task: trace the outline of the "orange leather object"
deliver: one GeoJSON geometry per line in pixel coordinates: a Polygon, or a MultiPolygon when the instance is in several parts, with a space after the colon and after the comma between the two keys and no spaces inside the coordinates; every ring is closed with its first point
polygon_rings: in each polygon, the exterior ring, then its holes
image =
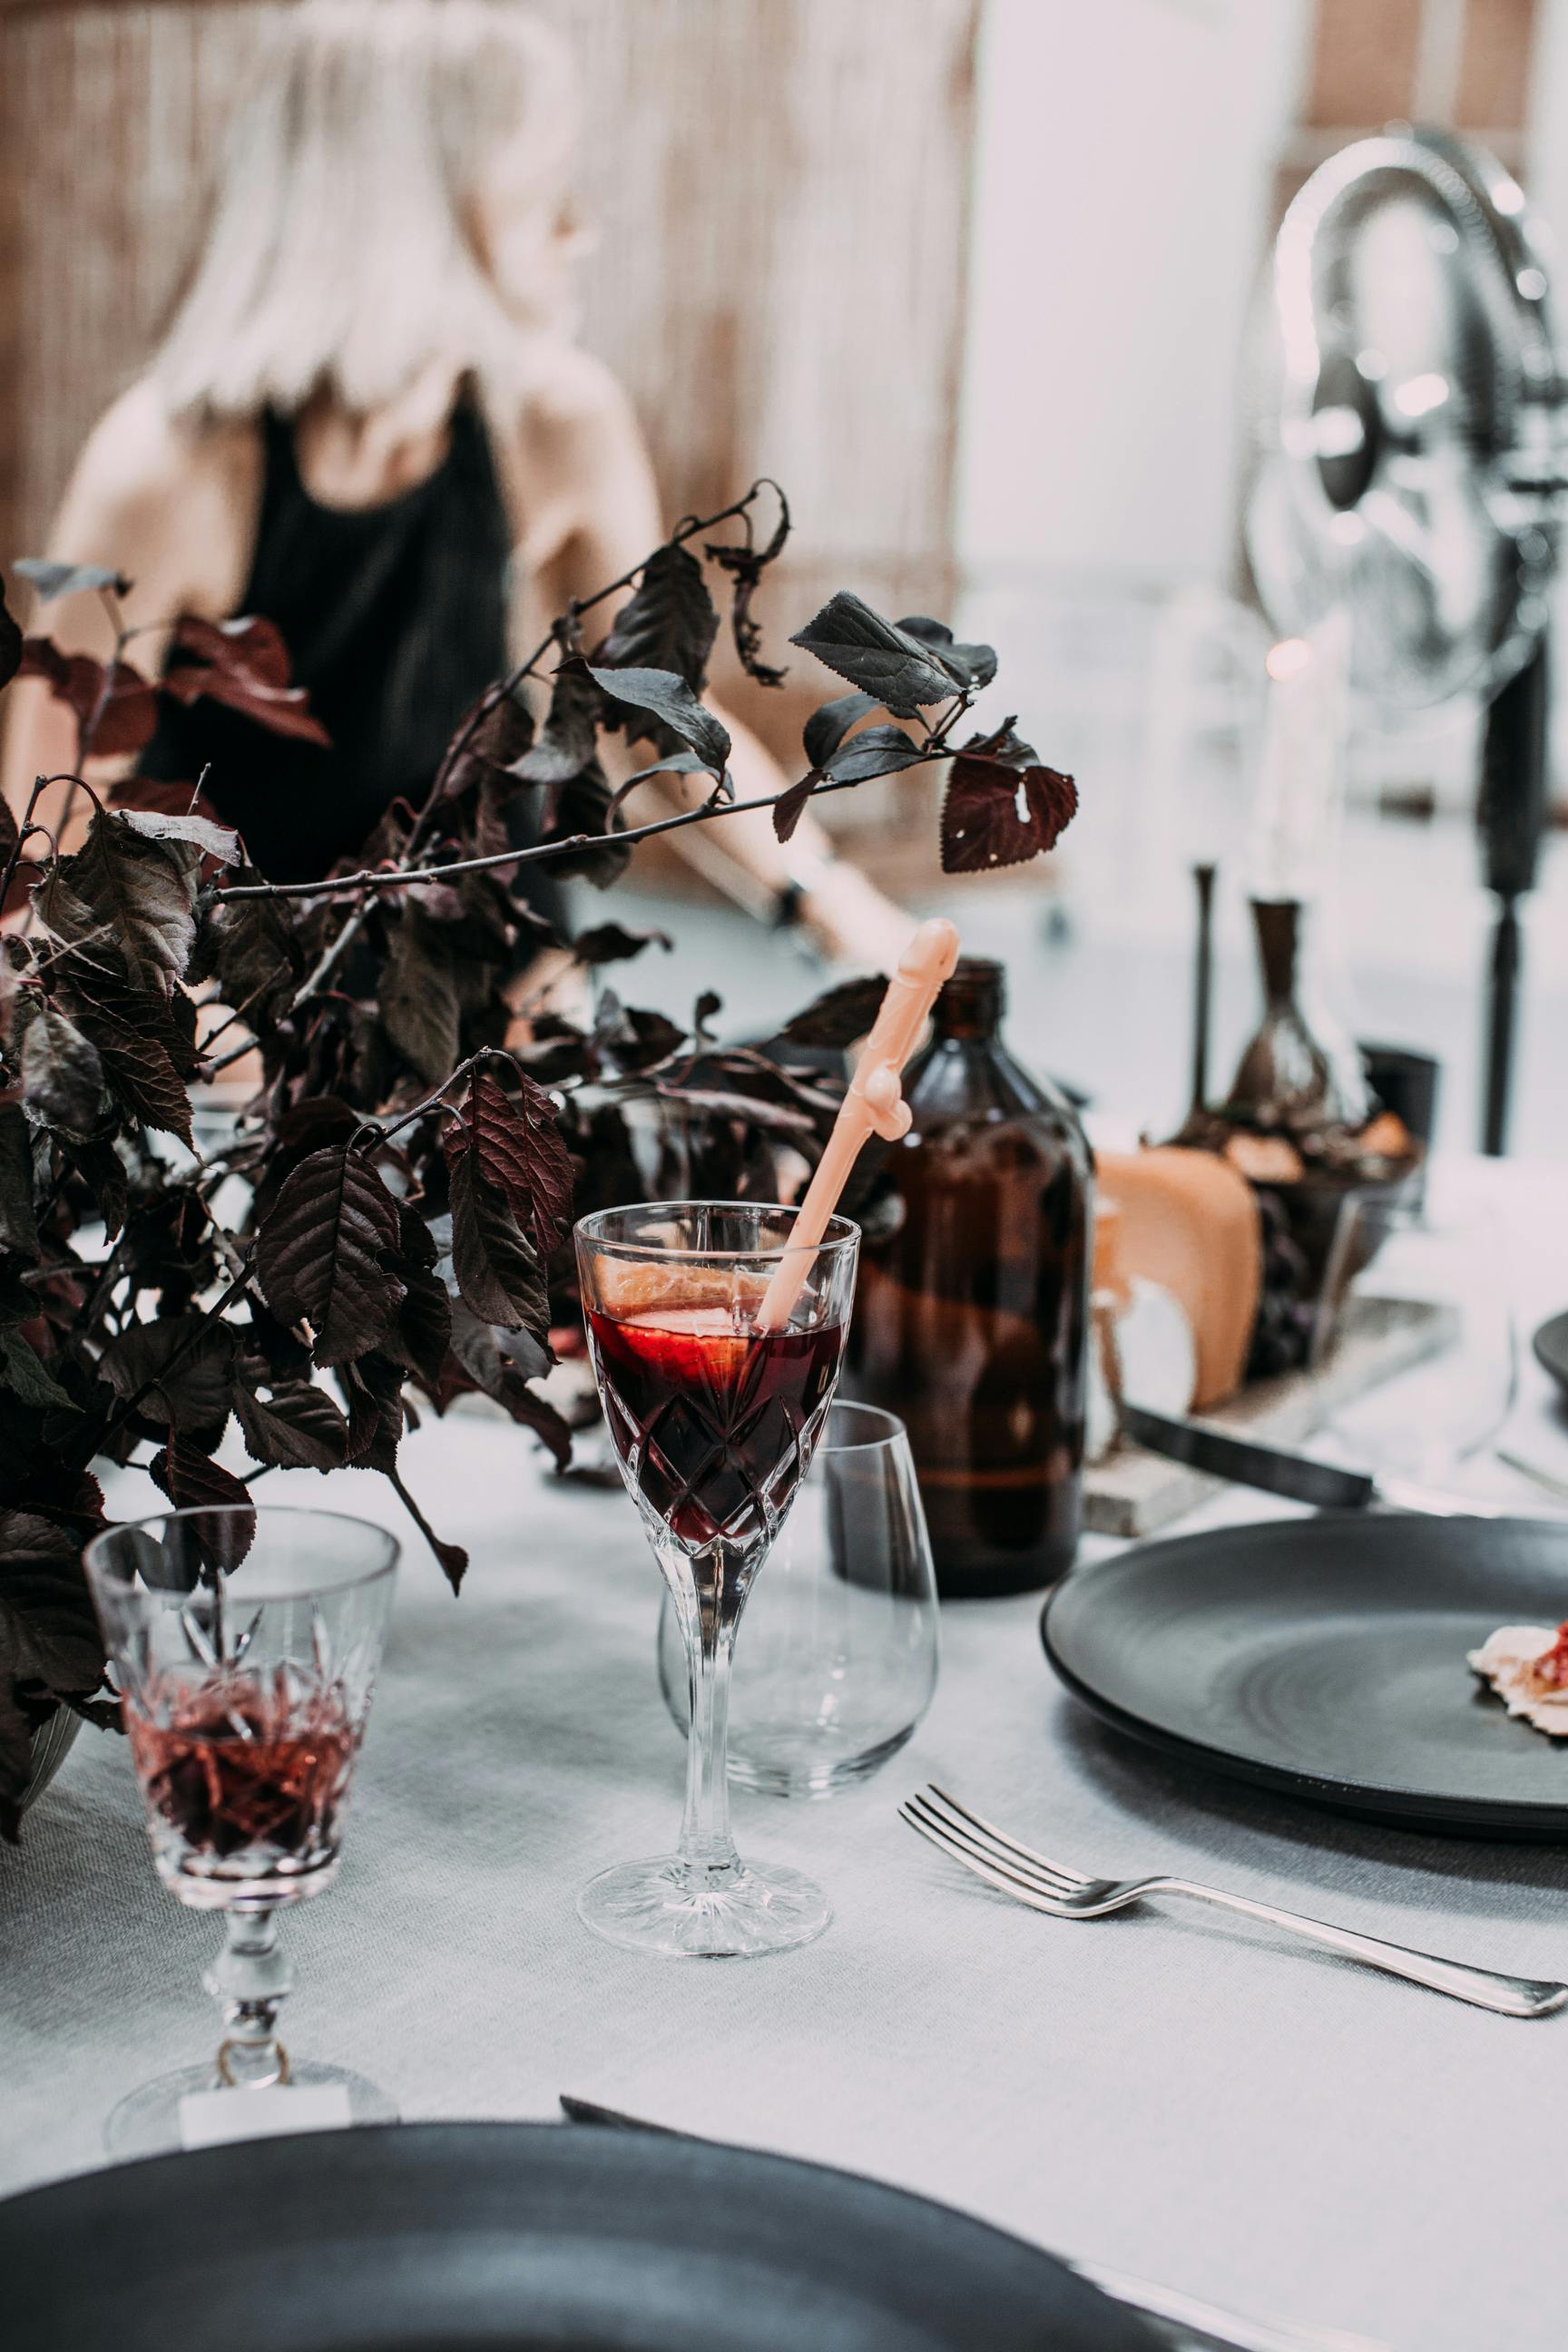
{"type": "Polygon", "coordinates": [[[1203,1411],[1234,1394],[1241,1384],[1258,1310],[1261,1274],[1260,1210],[1251,1186],[1233,1167],[1214,1153],[1163,1145],[1130,1154],[1096,1154],[1097,1199],[1115,1205],[1115,1270],[1121,1278],[1142,1275],[1172,1293],[1184,1309],[1193,1331],[1198,1365],[1193,1408],[1203,1411]]]}

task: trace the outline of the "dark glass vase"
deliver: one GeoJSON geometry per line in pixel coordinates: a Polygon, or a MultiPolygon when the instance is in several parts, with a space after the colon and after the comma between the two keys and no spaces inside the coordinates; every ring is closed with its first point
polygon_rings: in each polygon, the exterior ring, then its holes
{"type": "Polygon", "coordinates": [[[1251,900],[1264,1001],[1263,1018],[1241,1057],[1225,1109],[1226,1118],[1255,1129],[1297,1134],[1362,1124],[1369,1111],[1365,1085],[1352,1053],[1336,1051],[1311,1027],[1300,1000],[1300,973],[1306,910],[1299,900],[1251,900]]]}
{"type": "Polygon", "coordinates": [[[995,962],[963,960],[936,1004],[933,1041],[905,1074],[913,1126],[888,1163],[893,1196],[868,1219],[844,1378],[845,1392],[896,1412],[907,1425],[929,1527],[939,1590],[945,1599],[1028,1591],[1050,1584],[1071,1564],[1079,1534],[1093,1165],[1083,1132],[1066,1101],[1019,1067],[999,1040],[1005,974],[995,962]]]}

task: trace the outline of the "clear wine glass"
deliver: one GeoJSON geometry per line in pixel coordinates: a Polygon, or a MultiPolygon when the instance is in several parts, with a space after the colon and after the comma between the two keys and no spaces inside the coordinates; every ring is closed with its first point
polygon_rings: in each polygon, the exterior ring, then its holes
{"type": "Polygon", "coordinates": [[[292,1981],[278,1937],[278,1911],[325,1890],[336,1879],[345,1811],[384,1639],[400,1547],[384,1529],[343,1515],[287,1508],[198,1507],[121,1525],[92,1540],[85,1568],[118,1684],[155,1865],[164,1885],[186,1906],[225,1914],[226,1940],[203,1981],[222,2006],[227,2031],[214,2060],[154,2079],[132,2094],[109,2116],[104,2138],[111,2155],[143,2155],[183,2145],[182,2101],[205,2091],[336,2087],[342,2121],[396,2121],[392,2101],[364,2077],[320,2062],[294,2063],[277,2038],[277,2011],[292,1981]]]}
{"type": "MultiPolygon", "coordinates": [[[[729,1721],[731,1784],[781,1797],[815,1800],[858,1786],[906,1746],[932,1701],[939,1668],[939,1602],[921,1496],[904,1424],[880,1407],[836,1400],[786,1529],[772,1549],[766,1579],[749,1601],[745,1643],[735,1662],[729,1721]]],[[[658,1655],[660,1683],[669,1713],[683,1735],[689,1731],[689,1691],[679,1624],[668,1593],[659,1620],[658,1655]]]]}
{"type": "Polygon", "coordinates": [[[1493,1212],[1436,1199],[1432,1213],[1382,1191],[1350,1195],[1337,1221],[1313,1340],[1312,1363],[1322,1409],[1320,1433],[1344,1460],[1376,1474],[1398,1474],[1432,1486],[1452,1486],[1459,1470],[1490,1444],[1512,1410],[1517,1386],[1517,1348],[1504,1234],[1493,1212]]]}
{"type": "Polygon", "coordinates": [[[791,1948],[820,1934],[832,1916],[823,1891],[797,1871],[741,1862],[729,1830],[727,1721],[731,1654],[746,1596],[808,1468],[838,1374],[854,1292],[858,1228],[834,1217],[820,1245],[799,1248],[802,1285],[787,1326],[759,1331],[755,1318],[770,1279],[788,1253],[797,1212],[773,1204],[647,1203],[602,1213],[578,1223],[576,1248],[588,1339],[611,1442],[673,1600],[686,1651],[691,1721],[684,1822],[676,1854],[614,1866],[584,1887],[577,1906],[585,1924],[609,1941],[663,1956],[742,1957],[791,1948]]]}

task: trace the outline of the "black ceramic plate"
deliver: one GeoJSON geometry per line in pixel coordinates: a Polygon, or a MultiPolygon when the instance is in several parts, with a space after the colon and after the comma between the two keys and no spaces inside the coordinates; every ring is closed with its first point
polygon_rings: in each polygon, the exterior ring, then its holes
{"type": "Polygon", "coordinates": [[[1533,1346],[1537,1360],[1568,1394],[1568,1310],[1545,1321],[1534,1333],[1533,1346]]]}
{"type": "Polygon", "coordinates": [[[387,2127],[253,2142],[139,2163],[65,2181],[0,2204],[0,2277],[6,2342],[30,2352],[506,2352],[541,2347],[602,2352],[1152,2352],[1144,2326],[1042,2252],[956,2213],[848,2175],[682,2138],[571,2126],[475,2124],[387,2127]]]}
{"type": "Polygon", "coordinates": [[[1325,1512],[1143,1544],[1070,1575],[1047,1602],[1041,1629],[1049,1660],[1066,1685],[1106,1720],[1157,1747],[1224,1773],[1376,1820],[1473,1836],[1568,1842],[1568,1746],[1512,1719],[1467,1669],[1466,1654],[1504,1622],[1554,1624],[1568,1615],[1568,1522],[1325,1512]]]}

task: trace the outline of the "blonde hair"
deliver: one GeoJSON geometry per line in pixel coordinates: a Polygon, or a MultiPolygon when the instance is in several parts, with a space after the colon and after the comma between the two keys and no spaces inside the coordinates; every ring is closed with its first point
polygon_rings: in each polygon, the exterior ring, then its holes
{"type": "Polygon", "coordinates": [[[573,247],[564,194],[578,110],[570,55],[555,33],[509,0],[301,0],[283,24],[230,136],[204,255],[153,368],[174,414],[206,419],[253,415],[268,405],[290,415],[322,392],[351,414],[366,415],[395,400],[432,362],[447,362],[494,388],[517,368],[528,330],[570,331],[573,247]],[[487,169],[503,150],[516,156],[504,286],[482,247],[478,197],[487,169]]]}

